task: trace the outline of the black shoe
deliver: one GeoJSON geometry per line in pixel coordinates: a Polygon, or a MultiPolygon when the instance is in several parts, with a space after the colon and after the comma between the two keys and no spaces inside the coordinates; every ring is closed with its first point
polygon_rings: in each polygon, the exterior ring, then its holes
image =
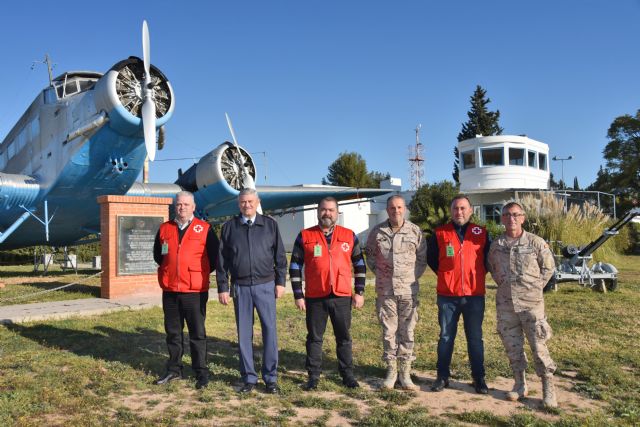
{"type": "Polygon", "coordinates": [[[343,384],[345,387],[354,389],[359,387],[359,384],[355,378],[351,376],[349,376],[344,378],[343,379],[343,384]]]}
{"type": "Polygon", "coordinates": [[[270,383],[266,383],[265,388],[266,393],[269,394],[278,394],[279,390],[276,382],[272,382],[270,383]]]}
{"type": "Polygon", "coordinates": [[[489,390],[484,378],[479,378],[481,379],[474,380],[473,385],[476,393],[481,394],[488,394],[489,390]]]}
{"type": "Polygon", "coordinates": [[[255,387],[255,384],[253,383],[246,383],[240,388],[239,392],[242,393],[251,393],[255,387]]]}
{"type": "Polygon", "coordinates": [[[164,377],[159,378],[155,383],[157,385],[163,385],[175,380],[181,379],[182,375],[178,373],[172,372],[167,372],[164,377]]]}
{"type": "Polygon", "coordinates": [[[318,385],[319,379],[314,377],[310,377],[307,382],[303,388],[308,391],[315,390],[317,389],[318,385]]]}
{"type": "Polygon", "coordinates": [[[448,388],[449,386],[449,378],[437,377],[435,381],[431,387],[431,390],[435,392],[439,392],[443,390],[444,388],[448,388]]]}
{"type": "Polygon", "coordinates": [[[209,379],[207,377],[203,377],[198,379],[195,386],[197,390],[203,389],[207,387],[209,383],[209,379]]]}

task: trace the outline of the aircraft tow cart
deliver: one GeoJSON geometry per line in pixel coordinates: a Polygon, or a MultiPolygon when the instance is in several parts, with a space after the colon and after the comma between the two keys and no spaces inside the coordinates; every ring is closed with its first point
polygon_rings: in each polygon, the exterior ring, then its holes
{"type": "Polygon", "coordinates": [[[592,254],[609,239],[618,234],[620,229],[628,223],[635,217],[640,215],[640,208],[636,207],[631,210],[623,217],[602,233],[602,235],[585,246],[579,247],[568,245],[563,248],[561,258],[556,260],[556,271],[553,277],[545,287],[544,291],[553,290],[557,290],[558,283],[573,281],[577,281],[580,285],[594,289],[602,292],[613,291],[617,288],[617,275],[618,271],[616,267],[610,263],[598,262],[590,267],[588,265],[592,258],[592,254]]]}

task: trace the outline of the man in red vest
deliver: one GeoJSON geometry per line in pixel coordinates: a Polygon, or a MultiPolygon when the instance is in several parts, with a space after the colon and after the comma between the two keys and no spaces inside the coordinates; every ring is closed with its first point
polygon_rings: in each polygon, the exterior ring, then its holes
{"type": "Polygon", "coordinates": [[[304,230],[298,236],[293,247],[289,272],[296,306],[300,311],[306,311],[306,323],[308,332],[306,342],[307,357],[305,363],[309,377],[305,389],[316,390],[322,369],[322,345],[328,317],[331,320],[336,341],[336,350],[340,373],[344,385],[349,388],[360,387],[353,374],[352,343],[350,332],[351,320],[351,307],[360,308],[364,305],[364,292],[366,268],[359,242],[354,232],[336,224],[339,216],[337,202],[332,196],[321,200],[318,206],[318,225],[304,230]],[[352,267],[355,275],[355,293],[352,292],[352,267]],[[304,293],[302,287],[302,271],[304,265],[304,293]]]}
{"type": "Polygon", "coordinates": [[[484,354],[482,332],[485,304],[485,282],[486,268],[485,264],[490,242],[485,228],[469,222],[473,212],[469,199],[463,195],[458,195],[452,199],[451,208],[452,222],[436,228],[428,244],[427,255],[427,262],[437,275],[437,299],[440,334],[438,345],[437,378],[431,388],[434,391],[440,391],[449,386],[450,366],[457,330],[458,320],[462,314],[475,392],[482,394],[488,394],[488,388],[485,381],[484,354]]]}
{"type": "Polygon", "coordinates": [[[201,389],[206,387],[209,381],[206,360],[206,340],[205,321],[209,287],[209,274],[216,266],[219,241],[208,223],[194,217],[195,205],[193,194],[182,190],[175,197],[175,219],[162,224],[156,236],[154,247],[154,260],[159,264],[158,273],[158,280],[163,292],[162,298],[167,345],[169,356],[165,375],[155,382],[160,385],[182,378],[183,334],[184,323],[187,323],[193,369],[196,375],[196,388],[201,389]]]}

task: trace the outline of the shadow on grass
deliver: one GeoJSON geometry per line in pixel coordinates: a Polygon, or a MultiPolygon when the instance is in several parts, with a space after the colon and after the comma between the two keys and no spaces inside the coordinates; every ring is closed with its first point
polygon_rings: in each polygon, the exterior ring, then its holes
{"type": "MultiPolygon", "coordinates": [[[[63,271],[59,270],[51,271],[51,270],[45,273],[42,271],[34,271],[30,269],[23,271],[15,271],[0,270],[0,277],[4,278],[21,277],[41,277],[45,276],[49,277],[56,277],[65,276],[76,275],[74,270],[70,269],[63,271]]],[[[100,270],[92,269],[78,269],[77,276],[80,280],[84,276],[89,276],[95,274],[100,270]]]]}
{"type": "MultiPolygon", "coordinates": [[[[85,294],[88,296],[98,298],[100,297],[100,287],[101,286],[97,285],[76,284],[59,290],[60,292],[75,293],[85,294]]],[[[28,288],[33,288],[35,292],[35,290],[47,290],[55,288],[69,284],[68,282],[54,281],[49,282],[23,283],[19,285],[28,288]]]]}
{"type": "MultiPolygon", "coordinates": [[[[123,331],[110,327],[99,325],[89,330],[81,330],[41,324],[30,326],[19,324],[6,324],[6,328],[45,347],[68,351],[80,356],[86,356],[111,362],[119,362],[143,371],[160,375],[165,372],[165,365],[168,358],[164,333],[148,328],[136,328],[132,331],[123,331]]],[[[210,368],[213,364],[214,377],[230,383],[237,382],[239,365],[238,347],[236,342],[209,336],[207,342],[207,362],[210,368]]],[[[285,360],[290,361],[284,369],[299,369],[304,366],[304,354],[280,349],[279,356],[285,360]]],[[[185,354],[189,354],[189,346],[188,335],[185,328],[183,343],[185,354]]],[[[262,347],[255,347],[254,356],[261,360],[262,347]]],[[[261,361],[257,360],[255,369],[259,372],[261,361]]]]}

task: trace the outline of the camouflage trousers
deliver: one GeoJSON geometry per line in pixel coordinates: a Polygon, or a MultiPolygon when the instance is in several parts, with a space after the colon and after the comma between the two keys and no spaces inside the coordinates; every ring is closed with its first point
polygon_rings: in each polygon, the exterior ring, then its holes
{"type": "Polygon", "coordinates": [[[383,350],[383,361],[387,362],[392,360],[407,361],[412,361],[416,358],[413,353],[414,345],[414,331],[418,318],[418,314],[417,310],[419,303],[416,295],[402,295],[400,296],[390,295],[377,296],[376,303],[377,314],[382,326],[383,350]]]}
{"type": "Polygon", "coordinates": [[[501,338],[513,371],[524,371],[527,367],[527,357],[524,350],[524,342],[525,334],[533,355],[535,371],[538,376],[555,373],[556,365],[550,356],[546,342],[553,334],[544,314],[544,306],[530,310],[516,313],[511,307],[507,308],[497,306],[497,331],[501,338]]]}

